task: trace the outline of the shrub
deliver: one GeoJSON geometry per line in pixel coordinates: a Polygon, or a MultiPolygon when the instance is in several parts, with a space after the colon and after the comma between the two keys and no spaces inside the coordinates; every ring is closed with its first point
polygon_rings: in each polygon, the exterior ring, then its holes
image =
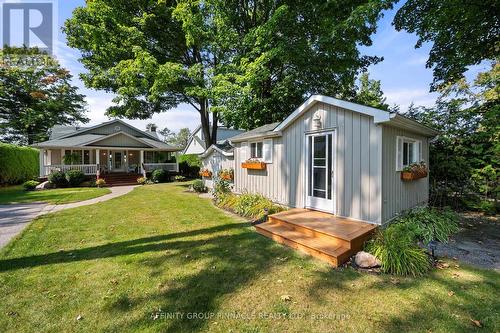
{"type": "Polygon", "coordinates": [[[148,179],[144,177],[141,177],[137,178],[137,183],[141,185],[145,185],[147,180],[148,179]]]}
{"type": "Polygon", "coordinates": [[[231,183],[227,181],[219,178],[214,181],[214,186],[213,188],[212,193],[214,196],[216,202],[220,196],[223,195],[227,194],[231,192],[231,183]]]}
{"type": "Polygon", "coordinates": [[[66,179],[69,185],[73,187],[75,186],[79,186],[85,179],[85,175],[82,171],[78,170],[70,170],[66,172],[66,179]]]}
{"type": "Polygon", "coordinates": [[[202,180],[198,179],[193,182],[192,187],[195,192],[202,193],[207,191],[207,189],[202,180]]]}
{"type": "Polygon", "coordinates": [[[66,176],[65,176],[64,172],[60,171],[58,171],[51,173],[48,177],[49,182],[56,187],[65,187],[67,184],[66,176]]]}
{"type": "Polygon", "coordinates": [[[95,185],[100,188],[101,187],[105,185],[106,185],[106,183],[105,179],[101,178],[100,178],[95,181],[95,185]]]}
{"type": "Polygon", "coordinates": [[[447,208],[442,210],[434,208],[421,207],[410,210],[400,217],[396,219],[395,223],[406,224],[407,226],[407,230],[411,230],[415,240],[420,241],[427,244],[434,240],[441,242],[447,242],[450,235],[458,231],[458,215],[447,208]]]}
{"type": "Polygon", "coordinates": [[[178,160],[179,164],[179,170],[180,174],[186,177],[193,178],[197,178],[199,174],[199,172],[201,168],[201,161],[198,155],[192,154],[186,154],[188,155],[183,155],[179,156],[178,160]]]}
{"type": "Polygon", "coordinates": [[[398,275],[407,275],[418,276],[423,274],[429,270],[431,266],[430,258],[425,251],[417,246],[411,233],[409,233],[406,226],[402,224],[395,224],[388,227],[384,231],[379,231],[377,235],[368,245],[368,251],[377,257],[381,262],[381,268],[383,272],[398,275]]]}
{"type": "Polygon", "coordinates": [[[186,180],[186,177],[185,177],[181,175],[176,175],[174,178],[175,181],[180,181],[178,182],[186,180]]]}
{"type": "Polygon", "coordinates": [[[35,178],[39,176],[39,150],[28,147],[23,147],[10,144],[0,143],[0,184],[18,184],[31,179],[35,178]]]}
{"type": "Polygon", "coordinates": [[[244,217],[256,219],[262,219],[266,214],[273,214],[284,210],[284,208],[280,206],[275,204],[270,200],[259,194],[243,194],[238,196],[237,200],[234,206],[234,211],[238,214],[244,217]]]}
{"type": "Polygon", "coordinates": [[[33,180],[29,180],[23,183],[23,185],[24,189],[28,191],[33,190],[37,187],[36,186],[40,184],[38,181],[33,180]]]}
{"type": "Polygon", "coordinates": [[[157,169],[153,171],[151,175],[151,180],[156,183],[162,183],[167,181],[169,176],[168,172],[162,169],[157,169]]]}

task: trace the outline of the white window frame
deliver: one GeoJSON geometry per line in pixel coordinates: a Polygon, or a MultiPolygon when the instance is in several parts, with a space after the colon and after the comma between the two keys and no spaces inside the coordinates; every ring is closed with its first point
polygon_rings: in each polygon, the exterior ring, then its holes
{"type": "MultiPolygon", "coordinates": [[[[422,141],[417,139],[412,138],[403,136],[396,136],[396,171],[402,171],[403,168],[413,163],[418,163],[423,161],[422,146],[422,141]],[[405,143],[414,145],[413,150],[413,155],[407,164],[404,164],[404,158],[403,154],[404,150],[404,145],[405,143]]],[[[408,151],[409,153],[409,148],[408,151]]]]}
{"type": "Polygon", "coordinates": [[[249,157],[250,159],[263,160],[264,154],[264,142],[262,141],[251,141],[248,146],[249,150],[249,157]],[[255,153],[257,153],[258,149],[258,144],[262,145],[261,146],[261,157],[255,156],[254,157],[252,145],[255,144],[255,153]]]}

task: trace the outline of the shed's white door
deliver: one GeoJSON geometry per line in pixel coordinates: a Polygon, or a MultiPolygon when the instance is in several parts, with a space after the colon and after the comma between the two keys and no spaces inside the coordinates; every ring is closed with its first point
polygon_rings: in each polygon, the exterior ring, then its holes
{"type": "Polygon", "coordinates": [[[307,165],[306,171],[307,178],[306,207],[332,213],[334,213],[334,193],[333,189],[334,175],[334,137],[333,132],[324,132],[320,133],[307,135],[306,140],[306,151],[307,157],[306,161],[307,165]]]}

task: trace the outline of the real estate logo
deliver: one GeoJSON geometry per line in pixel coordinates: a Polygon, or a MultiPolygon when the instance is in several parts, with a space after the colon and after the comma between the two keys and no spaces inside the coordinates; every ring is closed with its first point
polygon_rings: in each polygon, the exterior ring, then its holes
{"type": "Polygon", "coordinates": [[[28,1],[0,0],[0,10],[2,46],[20,47],[24,46],[29,47],[36,47],[52,55],[54,52],[57,29],[57,0],[48,0],[40,1],[34,0],[28,1]]]}

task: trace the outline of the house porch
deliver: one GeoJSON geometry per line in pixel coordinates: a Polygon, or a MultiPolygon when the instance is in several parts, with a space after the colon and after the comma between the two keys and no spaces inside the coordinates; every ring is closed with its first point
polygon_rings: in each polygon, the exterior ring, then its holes
{"type": "Polygon", "coordinates": [[[80,170],[86,175],[95,176],[115,173],[143,175],[147,172],[151,172],[157,169],[163,169],[170,172],[178,172],[179,170],[176,153],[162,150],[114,147],[98,148],[65,147],[54,149],[40,149],[40,158],[39,163],[40,173],[40,178],[45,178],[52,173],[56,171],[80,170]],[[65,156],[72,156],[69,158],[65,156]]]}

